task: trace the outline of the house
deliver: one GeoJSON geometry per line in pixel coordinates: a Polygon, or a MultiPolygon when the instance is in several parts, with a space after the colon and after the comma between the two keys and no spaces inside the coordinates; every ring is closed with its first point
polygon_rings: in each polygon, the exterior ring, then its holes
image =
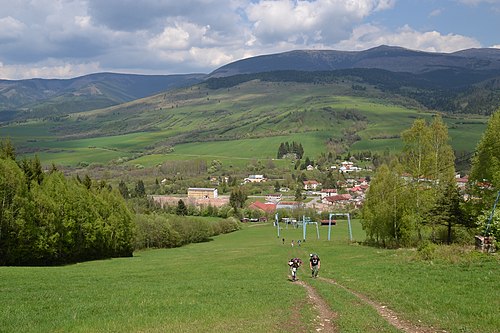
{"type": "Polygon", "coordinates": [[[356,195],[360,195],[364,192],[361,186],[357,185],[359,186],[355,186],[347,189],[347,191],[351,193],[356,195]]]}
{"type": "Polygon", "coordinates": [[[368,185],[368,182],[366,178],[364,177],[357,179],[358,186],[359,185],[368,185]]]}
{"type": "Polygon", "coordinates": [[[268,180],[262,175],[249,175],[248,177],[244,179],[244,183],[256,183],[265,182],[268,180]]]}
{"type": "Polygon", "coordinates": [[[188,188],[188,198],[217,198],[218,196],[217,189],[215,188],[188,188]]]}
{"type": "Polygon", "coordinates": [[[465,188],[468,182],[468,176],[460,177],[460,175],[457,175],[455,179],[456,179],[457,186],[461,189],[465,188]]]}
{"type": "Polygon", "coordinates": [[[350,203],[351,198],[352,198],[350,194],[337,194],[339,195],[329,196],[322,199],[322,203],[339,207],[344,206],[350,203]]]}
{"type": "Polygon", "coordinates": [[[355,171],[359,171],[362,169],[354,165],[353,162],[349,162],[345,161],[341,163],[341,167],[339,168],[339,172],[343,173],[347,173],[355,171]]]}
{"type": "Polygon", "coordinates": [[[322,189],[320,193],[321,199],[326,198],[324,197],[330,196],[337,195],[337,189],[322,189]]]}
{"type": "Polygon", "coordinates": [[[256,210],[260,210],[266,213],[274,213],[276,210],[276,206],[278,206],[274,203],[264,203],[257,201],[256,201],[252,203],[247,207],[250,209],[256,210]]]}
{"type": "Polygon", "coordinates": [[[316,190],[320,185],[321,187],[321,183],[320,183],[315,180],[305,180],[307,181],[303,181],[305,191],[306,190],[316,190]]]}
{"type": "Polygon", "coordinates": [[[281,193],[277,193],[275,194],[267,194],[265,198],[266,201],[269,202],[276,203],[282,200],[282,195],[281,193]]]}
{"type": "Polygon", "coordinates": [[[309,164],[310,165],[307,165],[306,169],[307,171],[311,171],[314,170],[314,166],[309,164]]]}
{"type": "Polygon", "coordinates": [[[300,204],[299,202],[280,202],[276,204],[276,209],[288,209],[293,210],[299,208],[300,204]]]}

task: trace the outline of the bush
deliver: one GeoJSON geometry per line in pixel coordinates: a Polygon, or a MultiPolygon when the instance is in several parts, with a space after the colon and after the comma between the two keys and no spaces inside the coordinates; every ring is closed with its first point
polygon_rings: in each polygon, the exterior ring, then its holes
{"type": "Polygon", "coordinates": [[[422,242],[420,246],[417,248],[417,252],[420,258],[424,260],[430,261],[434,259],[437,247],[438,246],[434,244],[429,242],[422,242]]]}
{"type": "Polygon", "coordinates": [[[203,218],[165,214],[154,214],[148,215],[144,214],[140,214],[135,217],[136,230],[135,249],[154,248],[168,248],[181,246],[187,244],[208,241],[212,237],[221,234],[232,232],[240,229],[240,224],[236,219],[232,218],[217,220],[219,221],[210,222],[203,218]]]}

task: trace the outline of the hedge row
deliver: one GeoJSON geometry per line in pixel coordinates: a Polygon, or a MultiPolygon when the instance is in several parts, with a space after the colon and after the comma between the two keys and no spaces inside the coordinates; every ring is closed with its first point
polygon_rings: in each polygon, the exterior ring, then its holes
{"type": "Polygon", "coordinates": [[[240,224],[236,219],[232,218],[223,219],[216,221],[208,221],[202,218],[163,214],[139,215],[135,216],[136,228],[135,249],[154,248],[169,248],[178,247],[187,244],[208,241],[212,237],[220,234],[229,233],[240,229],[240,224]]]}

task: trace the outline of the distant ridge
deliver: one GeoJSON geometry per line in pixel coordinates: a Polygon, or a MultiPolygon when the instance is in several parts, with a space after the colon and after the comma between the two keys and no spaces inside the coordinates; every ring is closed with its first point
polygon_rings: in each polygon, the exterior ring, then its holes
{"type": "Polygon", "coordinates": [[[395,72],[423,73],[436,70],[451,69],[495,70],[500,68],[500,49],[474,49],[464,50],[452,53],[435,53],[411,50],[400,47],[384,45],[362,51],[311,50],[298,50],[275,54],[265,55],[240,60],[223,66],[209,74],[209,77],[222,77],[240,74],[246,74],[282,70],[313,71],[325,71],[342,69],[369,68],[382,69],[395,72]]]}
{"type": "Polygon", "coordinates": [[[22,110],[27,111],[35,111],[39,115],[47,114],[54,115],[65,113],[79,112],[123,103],[159,93],[167,90],[189,86],[202,81],[206,75],[202,74],[162,75],[145,75],[110,73],[96,73],[69,79],[42,79],[38,78],[22,80],[0,80],[0,121],[5,120],[22,110]]]}

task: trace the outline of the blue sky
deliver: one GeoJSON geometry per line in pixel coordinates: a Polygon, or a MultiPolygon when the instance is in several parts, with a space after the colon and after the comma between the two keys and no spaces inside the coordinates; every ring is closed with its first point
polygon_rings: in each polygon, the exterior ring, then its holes
{"type": "Polygon", "coordinates": [[[500,47],[500,0],[250,0],[5,0],[0,0],[0,79],[49,78],[67,78],[102,71],[129,73],[157,74],[208,73],[225,64],[247,57],[299,49],[363,50],[383,44],[433,52],[452,52],[463,49],[482,47],[500,47]]]}

